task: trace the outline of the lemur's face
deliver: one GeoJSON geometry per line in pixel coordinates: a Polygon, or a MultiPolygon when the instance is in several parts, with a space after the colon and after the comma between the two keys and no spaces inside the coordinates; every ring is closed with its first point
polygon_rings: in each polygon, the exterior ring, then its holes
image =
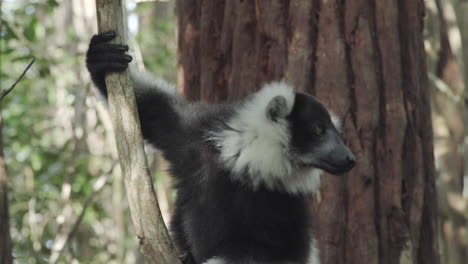
{"type": "Polygon", "coordinates": [[[353,168],[356,162],[353,154],[344,144],[339,134],[338,130],[333,123],[329,113],[323,105],[311,96],[299,93],[296,93],[294,106],[291,112],[287,117],[291,133],[290,146],[289,150],[291,159],[294,164],[301,168],[311,168],[313,167],[321,169],[333,174],[339,174],[347,172],[353,168]]]}

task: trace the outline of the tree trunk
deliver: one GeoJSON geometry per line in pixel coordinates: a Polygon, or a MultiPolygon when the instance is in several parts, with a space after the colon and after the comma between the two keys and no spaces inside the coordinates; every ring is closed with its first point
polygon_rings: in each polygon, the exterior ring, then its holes
{"type": "Polygon", "coordinates": [[[177,5],[179,33],[178,40],[178,87],[192,100],[218,101],[239,99],[259,89],[262,83],[285,78],[299,90],[314,94],[327,106],[343,119],[344,138],[358,158],[358,165],[344,178],[324,174],[320,191],[312,200],[316,233],[319,240],[322,263],[410,263],[439,264],[437,240],[437,210],[429,93],[422,36],[424,9],[423,0],[383,1],[344,0],[284,1],[216,1],[178,0],[177,5]]]}
{"type": "MultiPolygon", "coordinates": [[[[467,203],[468,199],[463,196],[465,170],[463,144],[465,140],[466,131],[464,127],[463,117],[466,107],[463,97],[463,93],[466,88],[463,78],[463,70],[458,63],[464,60],[458,60],[452,45],[454,41],[448,32],[454,28],[449,22],[446,10],[455,9],[457,15],[463,8],[463,3],[459,1],[459,6],[453,6],[445,1],[436,0],[439,30],[438,48],[437,57],[435,63],[435,69],[428,69],[433,71],[436,79],[445,85],[446,90],[439,88],[434,90],[433,96],[434,116],[442,117],[444,124],[435,131],[436,138],[443,139],[438,141],[439,148],[448,150],[443,155],[439,154],[438,161],[439,176],[441,180],[438,185],[439,197],[439,214],[441,218],[441,232],[444,250],[444,263],[465,263],[468,258],[468,249],[467,244],[468,234],[464,231],[468,223],[468,208],[460,207],[460,203],[467,203]],[[440,128],[448,131],[442,133],[440,128]]],[[[456,19],[462,22],[467,13],[456,19]]],[[[463,41],[464,28],[459,28],[463,41]]]]}
{"type": "Polygon", "coordinates": [[[10,235],[9,222],[8,195],[8,181],[6,172],[4,156],[3,151],[3,140],[2,129],[3,119],[0,115],[0,264],[9,264],[13,263],[12,252],[12,244],[10,235]]]}

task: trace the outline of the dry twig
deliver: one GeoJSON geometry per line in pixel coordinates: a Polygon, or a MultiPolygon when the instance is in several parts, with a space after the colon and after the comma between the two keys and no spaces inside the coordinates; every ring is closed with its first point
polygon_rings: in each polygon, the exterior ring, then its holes
{"type": "Polygon", "coordinates": [[[3,98],[7,96],[15,87],[21,80],[32,65],[35,61],[35,59],[32,59],[32,60],[28,65],[23,72],[15,82],[9,89],[3,90],[1,95],[0,96],[0,103],[3,99],[3,98]]]}

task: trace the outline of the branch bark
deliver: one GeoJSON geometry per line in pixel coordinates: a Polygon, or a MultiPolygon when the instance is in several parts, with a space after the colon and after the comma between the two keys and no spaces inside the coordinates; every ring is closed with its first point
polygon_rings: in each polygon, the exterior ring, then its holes
{"type": "MultiPolygon", "coordinates": [[[[155,193],[144,150],[135,97],[128,70],[120,74],[111,74],[106,77],[110,110],[112,120],[115,132],[116,142],[120,162],[125,181],[130,210],[137,235],[139,239],[142,252],[149,263],[168,264],[175,264],[180,262],[163,221],[155,193]]],[[[98,24],[99,32],[114,30],[118,33],[115,43],[126,43],[126,35],[122,4],[122,0],[96,0],[98,24]]]]}

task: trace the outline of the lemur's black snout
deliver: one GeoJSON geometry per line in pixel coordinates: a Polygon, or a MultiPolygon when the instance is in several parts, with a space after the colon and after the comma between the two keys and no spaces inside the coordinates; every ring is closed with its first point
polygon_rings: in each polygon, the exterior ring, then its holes
{"type": "Polygon", "coordinates": [[[339,167],[340,173],[344,173],[347,172],[353,168],[356,164],[356,159],[353,153],[346,147],[345,148],[344,153],[345,151],[344,157],[339,162],[337,167],[339,167]]]}
{"type": "Polygon", "coordinates": [[[355,157],[351,152],[350,155],[346,157],[346,166],[350,168],[351,169],[355,166],[356,162],[356,158],[355,157]]]}
{"type": "Polygon", "coordinates": [[[339,142],[332,151],[327,159],[329,167],[330,167],[328,171],[334,174],[339,174],[346,173],[354,167],[356,163],[356,159],[354,155],[340,140],[339,142]]]}
{"type": "Polygon", "coordinates": [[[345,145],[341,138],[336,131],[329,130],[326,134],[323,141],[322,145],[319,149],[320,157],[318,158],[318,162],[315,162],[315,166],[328,172],[332,174],[339,175],[347,172],[351,170],[356,164],[356,158],[349,148],[345,145]]]}

